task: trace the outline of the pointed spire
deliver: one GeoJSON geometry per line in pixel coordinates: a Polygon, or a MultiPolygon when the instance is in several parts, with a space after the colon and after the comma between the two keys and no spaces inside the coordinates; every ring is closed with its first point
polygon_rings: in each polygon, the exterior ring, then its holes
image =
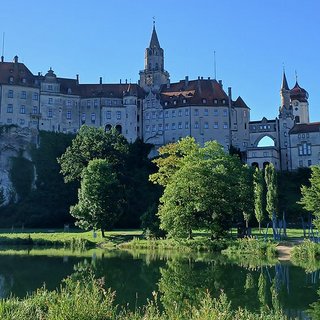
{"type": "Polygon", "coordinates": [[[153,28],[152,35],[150,43],[149,48],[155,48],[153,47],[160,48],[160,44],[158,39],[155,27],[155,19],[153,22],[153,28]]]}
{"type": "Polygon", "coordinates": [[[283,76],[281,90],[289,90],[289,88],[286,77],[285,70],[283,70],[283,76]]]}

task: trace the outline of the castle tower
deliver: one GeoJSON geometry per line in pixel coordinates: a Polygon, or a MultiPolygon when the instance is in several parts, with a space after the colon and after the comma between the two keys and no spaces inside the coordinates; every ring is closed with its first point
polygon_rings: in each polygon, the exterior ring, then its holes
{"type": "Polygon", "coordinates": [[[149,46],[145,51],[145,57],[144,70],[140,71],[140,80],[139,85],[147,91],[153,91],[158,92],[162,84],[169,84],[169,73],[164,70],[164,50],[160,46],[154,23],[153,28],[152,34],[149,46]]]}
{"type": "Polygon", "coordinates": [[[296,123],[309,123],[309,107],[308,98],[309,96],[307,91],[299,86],[298,81],[296,81],[296,83],[294,87],[290,90],[290,96],[291,102],[293,109],[293,113],[295,120],[296,123]]]}

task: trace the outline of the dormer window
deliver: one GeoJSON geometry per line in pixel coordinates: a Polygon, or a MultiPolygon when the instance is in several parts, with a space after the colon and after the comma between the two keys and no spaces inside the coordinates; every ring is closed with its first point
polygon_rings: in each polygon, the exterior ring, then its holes
{"type": "Polygon", "coordinates": [[[69,94],[73,93],[72,92],[71,88],[68,88],[67,93],[69,94]]]}
{"type": "Polygon", "coordinates": [[[13,83],[14,79],[11,75],[9,78],[9,83],[13,83]]]}
{"type": "Polygon", "coordinates": [[[208,103],[207,102],[207,101],[204,97],[202,100],[203,105],[204,104],[208,103]]]}
{"type": "Polygon", "coordinates": [[[22,78],[21,81],[24,85],[26,83],[26,79],[24,78],[22,78]]]}
{"type": "Polygon", "coordinates": [[[214,104],[218,104],[218,100],[216,99],[214,99],[214,104]]]}
{"type": "Polygon", "coordinates": [[[185,104],[187,102],[186,99],[184,99],[181,101],[185,104]]]}
{"type": "Polygon", "coordinates": [[[167,101],[163,104],[166,106],[168,106],[168,102],[167,101]]]}
{"type": "Polygon", "coordinates": [[[176,99],[173,103],[175,106],[177,103],[176,99]]]}
{"type": "Polygon", "coordinates": [[[222,104],[225,104],[226,102],[226,100],[224,98],[222,101],[222,104]]]}

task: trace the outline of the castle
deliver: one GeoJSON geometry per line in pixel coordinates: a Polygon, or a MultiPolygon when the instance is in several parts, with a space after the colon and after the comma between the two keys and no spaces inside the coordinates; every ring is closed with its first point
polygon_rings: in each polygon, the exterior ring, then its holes
{"type": "Polygon", "coordinates": [[[250,109],[241,97],[233,99],[231,87],[225,91],[221,80],[200,77],[194,80],[187,78],[171,84],[169,74],[164,67],[164,51],[160,45],[154,25],[149,46],[145,51],[144,69],[139,72],[140,78],[137,84],[130,83],[104,84],[101,77],[98,84],[80,84],[78,75],[73,79],[57,77],[51,68],[44,76],[39,73],[35,75],[15,56],[13,62],[5,62],[1,56],[0,69],[0,125],[13,124],[30,129],[69,133],[76,133],[83,124],[108,130],[114,127],[130,142],[134,142],[138,137],[145,142],[154,144],[155,148],[191,135],[201,144],[209,140],[217,140],[227,151],[232,147],[238,150],[248,164],[262,168],[269,163],[273,163],[278,170],[291,170],[316,164],[320,162],[320,123],[309,123],[308,93],[296,83],[290,91],[285,73],[284,74],[280,92],[281,104],[278,118],[271,120],[264,118],[260,121],[250,121],[250,109]],[[261,146],[260,141],[268,136],[270,141],[269,146],[261,146]]]}

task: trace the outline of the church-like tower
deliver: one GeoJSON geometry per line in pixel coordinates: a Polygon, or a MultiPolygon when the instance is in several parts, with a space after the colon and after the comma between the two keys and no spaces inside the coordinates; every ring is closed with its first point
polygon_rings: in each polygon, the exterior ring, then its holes
{"type": "Polygon", "coordinates": [[[169,83],[169,73],[164,70],[164,50],[160,46],[154,23],[151,39],[149,46],[145,51],[145,57],[144,70],[140,71],[140,81],[139,83],[142,88],[148,92],[152,90],[156,92],[160,90],[161,85],[169,83]]]}

